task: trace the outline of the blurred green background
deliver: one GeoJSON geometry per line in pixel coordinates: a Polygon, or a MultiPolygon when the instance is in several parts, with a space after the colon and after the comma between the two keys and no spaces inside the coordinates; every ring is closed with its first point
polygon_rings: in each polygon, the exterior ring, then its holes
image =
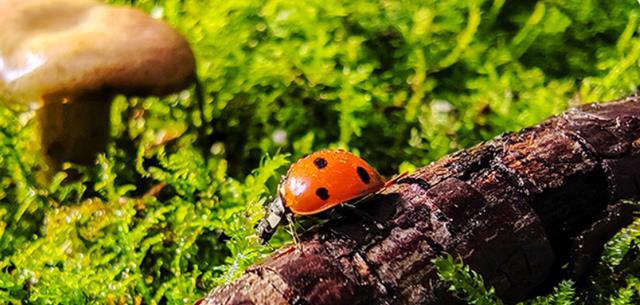
{"type": "MultiPolygon", "coordinates": [[[[171,0],[163,1],[110,1],[123,5],[133,5],[162,18],[180,30],[193,45],[206,102],[200,109],[193,88],[174,96],[158,99],[117,98],[112,110],[112,135],[107,152],[91,167],[67,166],[82,174],[70,183],[63,171],[47,183],[39,174],[44,163],[33,142],[36,126],[14,110],[0,108],[0,303],[56,304],[191,304],[212,288],[239,275],[246,267],[272,252],[272,248],[257,245],[250,235],[290,161],[321,148],[341,147],[358,153],[387,176],[423,166],[447,153],[470,146],[504,132],[518,130],[575,105],[625,96],[635,92],[640,74],[639,4],[635,0],[615,1],[578,0],[519,1],[443,0],[433,1],[355,0],[351,1],[225,0],[171,0]],[[205,146],[196,136],[206,129],[205,146]]],[[[553,294],[531,301],[543,304],[569,304],[584,301],[620,304],[637,304],[640,288],[637,255],[637,224],[612,241],[590,292],[575,291],[570,282],[562,282],[553,294]]],[[[462,276],[449,272],[449,281],[479,281],[461,266],[462,276]]],[[[495,304],[495,297],[471,297],[478,304],[495,304]]],[[[276,248],[289,238],[281,231],[272,242],[276,248]]]]}

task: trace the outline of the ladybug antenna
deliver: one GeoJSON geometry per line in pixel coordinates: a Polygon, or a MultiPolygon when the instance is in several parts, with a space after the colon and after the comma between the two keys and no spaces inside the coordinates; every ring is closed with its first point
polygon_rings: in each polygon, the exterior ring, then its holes
{"type": "Polygon", "coordinates": [[[268,206],[264,217],[258,224],[256,228],[256,232],[262,244],[265,244],[272,236],[275,232],[278,226],[284,221],[286,212],[283,202],[280,196],[277,196],[277,198],[271,202],[268,206]]]}

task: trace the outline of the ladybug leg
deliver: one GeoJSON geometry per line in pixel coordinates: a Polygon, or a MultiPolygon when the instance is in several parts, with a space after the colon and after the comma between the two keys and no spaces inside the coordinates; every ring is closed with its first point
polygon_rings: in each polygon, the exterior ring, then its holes
{"type": "Polygon", "coordinates": [[[300,241],[300,239],[295,229],[295,219],[292,213],[287,213],[286,216],[287,221],[289,230],[292,237],[295,245],[298,250],[302,251],[302,245],[300,241]]]}
{"type": "Polygon", "coordinates": [[[283,221],[285,214],[288,214],[281,200],[279,195],[267,208],[264,218],[260,221],[256,227],[256,233],[262,244],[265,244],[272,236],[275,232],[277,228],[283,221]]]}
{"type": "Polygon", "coordinates": [[[405,171],[405,172],[399,174],[394,176],[389,180],[385,182],[384,187],[387,187],[395,184],[401,179],[407,176],[408,176],[409,173],[405,171]]]}

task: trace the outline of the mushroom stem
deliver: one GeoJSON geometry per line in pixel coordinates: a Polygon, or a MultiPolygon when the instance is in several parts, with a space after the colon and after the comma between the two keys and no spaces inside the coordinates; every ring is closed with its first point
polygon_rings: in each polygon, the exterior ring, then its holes
{"type": "Polygon", "coordinates": [[[59,170],[64,162],[71,162],[86,165],[94,163],[97,153],[104,151],[108,139],[110,128],[110,112],[112,95],[99,92],[75,96],[51,95],[43,97],[43,107],[37,110],[37,116],[41,133],[41,148],[52,170],[59,170]]]}

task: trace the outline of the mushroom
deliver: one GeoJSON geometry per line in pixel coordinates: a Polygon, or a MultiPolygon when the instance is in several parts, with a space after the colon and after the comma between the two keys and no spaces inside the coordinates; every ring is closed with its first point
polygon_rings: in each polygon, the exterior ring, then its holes
{"type": "Polygon", "coordinates": [[[195,80],[195,61],[189,44],[177,31],[165,23],[132,8],[111,6],[91,0],[0,0],[0,95],[11,101],[35,107],[41,133],[40,138],[42,149],[51,166],[56,170],[65,161],[83,164],[93,163],[96,154],[104,150],[109,136],[110,108],[112,98],[118,94],[131,96],[166,95],[183,89],[195,80]]]}

